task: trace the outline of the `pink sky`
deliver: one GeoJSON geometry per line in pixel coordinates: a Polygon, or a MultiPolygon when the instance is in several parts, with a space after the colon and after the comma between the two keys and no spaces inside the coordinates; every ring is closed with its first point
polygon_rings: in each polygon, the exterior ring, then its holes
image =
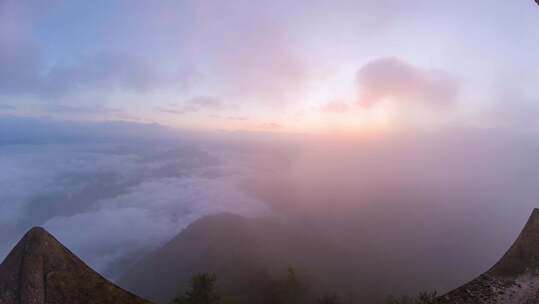
{"type": "Polygon", "coordinates": [[[192,129],[258,130],[284,132],[329,133],[357,133],[409,127],[434,128],[440,126],[474,125],[483,127],[498,126],[533,128],[539,95],[536,83],[539,76],[539,61],[535,58],[539,50],[539,10],[533,1],[396,1],[280,1],[158,1],[150,5],[145,2],[73,2],[55,1],[50,5],[10,0],[0,3],[0,115],[47,116],[73,120],[132,120],[192,129]]]}

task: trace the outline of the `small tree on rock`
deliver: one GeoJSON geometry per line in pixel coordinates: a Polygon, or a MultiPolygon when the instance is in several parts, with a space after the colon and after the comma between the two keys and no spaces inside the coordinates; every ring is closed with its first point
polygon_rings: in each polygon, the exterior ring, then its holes
{"type": "Polygon", "coordinates": [[[174,299],[174,304],[217,304],[221,302],[221,299],[216,289],[216,281],[217,279],[215,273],[202,273],[193,276],[191,280],[191,285],[190,290],[186,291],[184,295],[174,299]]]}
{"type": "Polygon", "coordinates": [[[317,304],[339,304],[341,303],[337,294],[325,294],[317,300],[317,304]]]}

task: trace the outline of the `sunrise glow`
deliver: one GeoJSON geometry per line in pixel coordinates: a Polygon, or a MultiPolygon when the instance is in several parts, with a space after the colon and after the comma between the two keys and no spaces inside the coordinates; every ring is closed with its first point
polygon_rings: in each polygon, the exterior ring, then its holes
{"type": "Polygon", "coordinates": [[[86,6],[55,2],[45,11],[41,4],[33,6],[11,1],[3,2],[0,23],[0,40],[2,47],[1,113],[29,116],[43,116],[74,120],[95,121],[116,120],[160,124],[183,129],[307,133],[357,133],[413,127],[430,128],[468,124],[473,120],[489,127],[499,124],[492,116],[503,102],[492,96],[499,82],[515,82],[515,78],[503,79],[502,75],[526,74],[518,79],[519,92],[509,91],[499,94],[517,98],[511,102],[526,108],[525,99],[536,97],[536,86],[532,79],[537,73],[536,61],[520,55],[507,58],[516,49],[537,50],[537,19],[530,7],[533,3],[522,1],[509,6],[494,3],[485,10],[469,3],[458,5],[418,1],[405,5],[397,0],[378,7],[367,1],[346,1],[333,5],[320,1],[309,5],[310,14],[304,14],[307,3],[295,5],[265,0],[258,4],[241,0],[230,2],[173,2],[165,1],[152,5],[142,2],[130,5],[104,5],[99,9],[90,9],[86,6]],[[500,26],[499,15],[518,18],[519,22],[509,26],[520,35],[500,26]],[[74,20],[70,26],[61,26],[62,22],[89,9],[91,14],[74,20]],[[497,80],[484,75],[500,75],[497,80]]]}

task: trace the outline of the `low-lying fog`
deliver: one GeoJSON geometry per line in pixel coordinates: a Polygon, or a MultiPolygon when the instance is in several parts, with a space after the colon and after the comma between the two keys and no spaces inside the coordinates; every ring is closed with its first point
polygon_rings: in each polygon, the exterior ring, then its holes
{"type": "Polygon", "coordinates": [[[411,130],[355,139],[276,135],[252,133],[191,133],[174,131],[154,125],[139,125],[123,123],[78,123],[5,117],[0,122],[0,258],[4,257],[27,229],[35,225],[42,225],[93,267],[113,280],[138,258],[167,241],[196,219],[210,213],[229,212],[250,216],[271,215],[316,226],[351,258],[346,263],[372,284],[381,284],[391,293],[404,293],[422,289],[436,289],[443,291],[460,284],[485,270],[501,256],[518,234],[532,209],[539,205],[539,164],[536,160],[539,150],[536,134],[494,129],[451,129],[423,132],[411,130]]]}

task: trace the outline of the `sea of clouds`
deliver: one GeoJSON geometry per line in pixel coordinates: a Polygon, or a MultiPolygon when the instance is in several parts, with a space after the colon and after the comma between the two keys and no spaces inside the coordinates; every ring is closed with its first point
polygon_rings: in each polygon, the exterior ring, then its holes
{"type": "Polygon", "coordinates": [[[484,272],[502,255],[519,233],[532,209],[539,206],[539,167],[536,161],[539,143],[535,132],[510,129],[463,128],[423,130],[404,130],[372,137],[358,138],[223,132],[201,133],[172,130],[160,126],[118,122],[82,123],[35,118],[3,117],[0,122],[0,258],[4,257],[29,228],[36,225],[44,226],[69,248],[95,269],[114,280],[142,257],[166,242],[195,220],[208,214],[228,212],[249,216],[276,216],[294,223],[295,234],[320,233],[320,240],[330,239],[345,260],[326,260],[328,268],[348,269],[353,278],[352,282],[397,293],[411,293],[423,289],[449,290],[484,272]]]}
{"type": "MultiPolygon", "coordinates": [[[[196,219],[211,213],[232,212],[250,216],[264,214],[267,208],[258,200],[240,190],[238,180],[249,174],[244,158],[241,162],[226,156],[224,149],[211,150],[201,141],[155,127],[150,135],[128,129],[115,133],[102,124],[82,124],[33,119],[4,118],[2,124],[3,135],[0,140],[0,242],[0,258],[4,257],[26,230],[33,226],[44,226],[64,244],[97,270],[113,278],[125,267],[144,254],[167,241],[196,219]]],[[[108,128],[116,131],[126,126],[111,124],[108,128]]]]}

